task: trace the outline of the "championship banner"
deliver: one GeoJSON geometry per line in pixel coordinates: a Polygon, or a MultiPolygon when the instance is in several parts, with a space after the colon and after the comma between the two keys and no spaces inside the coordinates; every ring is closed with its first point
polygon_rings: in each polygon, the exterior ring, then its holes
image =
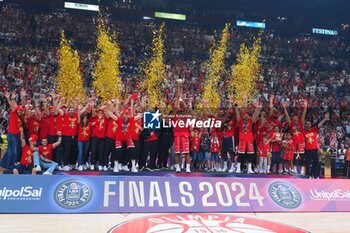
{"type": "Polygon", "coordinates": [[[99,213],[174,212],[180,213],[193,212],[298,212],[313,211],[317,212],[338,211],[350,211],[350,180],[320,180],[298,179],[279,179],[261,178],[257,179],[245,178],[169,177],[131,176],[63,176],[1,175],[0,180],[0,213],[99,213]]]}

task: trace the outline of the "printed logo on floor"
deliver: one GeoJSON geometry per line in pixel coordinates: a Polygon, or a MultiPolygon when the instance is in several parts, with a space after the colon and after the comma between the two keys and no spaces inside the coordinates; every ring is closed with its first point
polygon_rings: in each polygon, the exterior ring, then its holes
{"type": "Polygon", "coordinates": [[[294,209],[300,206],[300,205],[302,201],[301,196],[298,190],[290,184],[282,182],[273,182],[269,187],[269,194],[273,201],[280,206],[289,209],[294,209]]]}
{"type": "Polygon", "coordinates": [[[77,209],[82,207],[86,205],[91,199],[92,195],[92,191],[90,187],[85,183],[79,180],[66,180],[58,185],[58,186],[55,190],[54,194],[54,198],[57,204],[62,207],[66,209],[77,209]]]}
{"type": "Polygon", "coordinates": [[[216,232],[223,232],[227,233],[234,232],[249,233],[247,232],[262,233],[274,232],[293,233],[303,233],[307,231],[282,224],[258,219],[242,217],[232,215],[210,214],[173,214],[169,215],[165,215],[153,216],[137,219],[122,223],[112,228],[108,233],[130,232],[165,233],[194,233],[199,232],[203,233],[216,232]]]}

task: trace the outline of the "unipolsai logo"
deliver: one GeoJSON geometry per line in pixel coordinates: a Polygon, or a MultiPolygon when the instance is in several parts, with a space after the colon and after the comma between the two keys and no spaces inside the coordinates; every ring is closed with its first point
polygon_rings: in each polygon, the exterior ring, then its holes
{"type": "Polygon", "coordinates": [[[280,206],[289,209],[294,209],[300,206],[300,205],[302,201],[301,196],[299,192],[296,188],[289,184],[282,182],[275,182],[269,186],[269,194],[273,201],[280,206]]]}
{"type": "Polygon", "coordinates": [[[85,183],[79,180],[68,180],[59,184],[54,193],[54,197],[57,204],[62,207],[66,209],[77,209],[82,207],[86,205],[91,199],[92,195],[92,191],[90,187],[85,183]]]}
{"type": "Polygon", "coordinates": [[[156,112],[144,112],[143,128],[144,127],[146,129],[159,129],[161,126],[161,119],[160,121],[161,112],[160,114],[158,109],[156,112]]]}

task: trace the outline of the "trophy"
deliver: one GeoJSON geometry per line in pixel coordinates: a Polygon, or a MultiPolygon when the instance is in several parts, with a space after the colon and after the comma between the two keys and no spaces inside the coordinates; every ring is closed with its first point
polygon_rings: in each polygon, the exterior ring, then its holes
{"type": "Polygon", "coordinates": [[[177,92],[179,99],[179,101],[184,101],[182,100],[183,94],[183,81],[182,79],[178,79],[177,82],[177,92]]]}

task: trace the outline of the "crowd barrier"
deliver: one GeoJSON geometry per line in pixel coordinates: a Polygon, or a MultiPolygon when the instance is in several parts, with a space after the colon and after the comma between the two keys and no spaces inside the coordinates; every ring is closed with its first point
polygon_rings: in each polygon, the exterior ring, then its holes
{"type": "Polygon", "coordinates": [[[68,176],[58,175],[54,176],[10,175],[0,175],[0,213],[102,213],[175,212],[179,213],[184,212],[269,212],[350,211],[350,180],[345,180],[280,179],[262,178],[255,179],[249,178],[181,177],[124,176],[68,176]]]}

